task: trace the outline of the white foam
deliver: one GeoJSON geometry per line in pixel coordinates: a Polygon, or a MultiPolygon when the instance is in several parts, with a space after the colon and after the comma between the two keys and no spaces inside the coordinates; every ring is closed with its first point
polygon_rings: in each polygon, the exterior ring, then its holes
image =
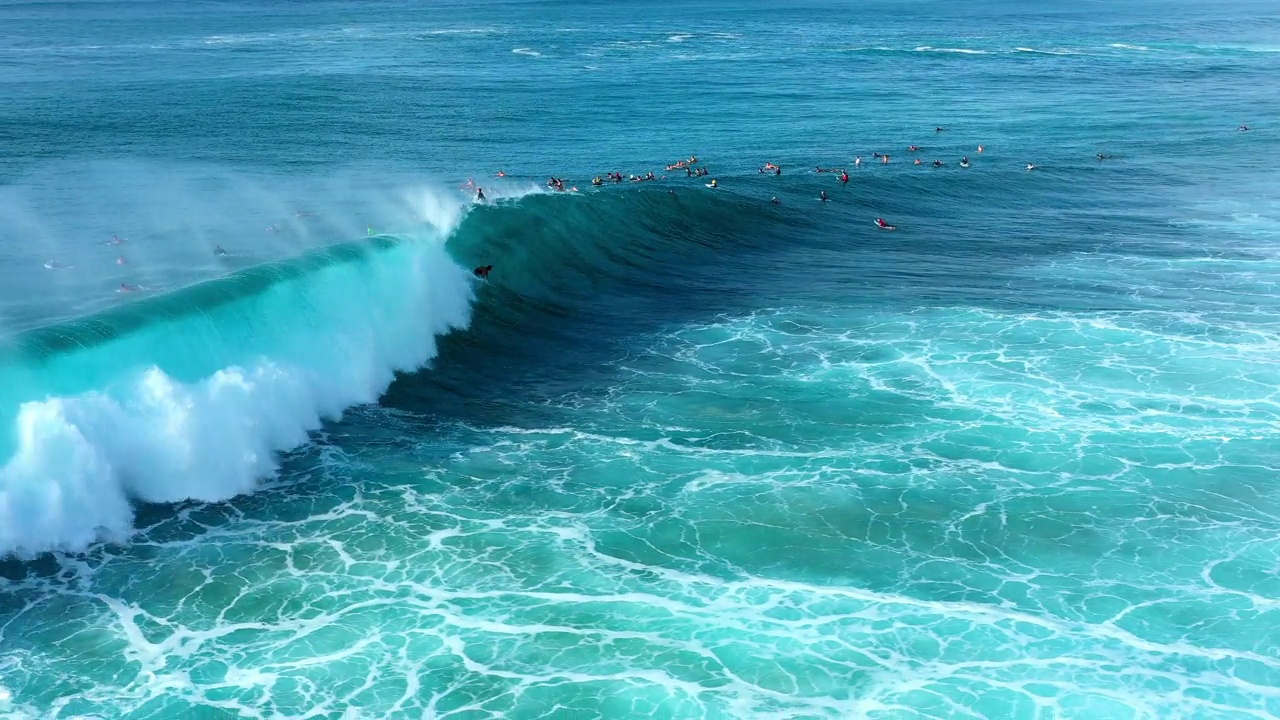
{"type": "Polygon", "coordinates": [[[1025,47],[1016,47],[1014,52],[1019,52],[1035,54],[1040,54],[1061,56],[1076,55],[1081,54],[1077,52],[1065,50],[1059,50],[1041,49],[1025,47]]]}
{"type": "Polygon", "coordinates": [[[919,46],[913,49],[916,52],[930,52],[949,53],[975,55],[982,55],[989,54],[988,51],[960,48],[936,48],[927,46],[919,46]]]}
{"type": "Polygon", "coordinates": [[[516,48],[511,51],[514,54],[524,55],[534,57],[541,57],[541,53],[535,50],[528,48],[516,48]]]}

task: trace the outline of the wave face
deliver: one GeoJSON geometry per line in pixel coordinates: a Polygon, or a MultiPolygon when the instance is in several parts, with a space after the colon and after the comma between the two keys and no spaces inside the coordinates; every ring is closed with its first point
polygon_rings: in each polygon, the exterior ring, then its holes
{"type": "Polygon", "coordinates": [[[29,332],[10,340],[0,356],[0,404],[12,433],[5,436],[0,454],[8,459],[0,471],[0,554],[82,549],[99,538],[121,539],[131,528],[133,502],[218,501],[249,491],[278,468],[277,453],[299,446],[321,422],[356,404],[374,402],[399,372],[419,368],[436,354],[436,336],[469,322],[469,274],[449,258],[440,239],[411,240],[381,237],[322,249],[294,259],[261,266],[76,321],[29,332]]]}

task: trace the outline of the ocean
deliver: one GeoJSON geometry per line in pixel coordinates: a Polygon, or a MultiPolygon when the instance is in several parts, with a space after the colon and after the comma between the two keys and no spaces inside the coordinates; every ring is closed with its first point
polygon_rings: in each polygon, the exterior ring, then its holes
{"type": "Polygon", "coordinates": [[[335,718],[1224,719],[1280,717],[1280,179],[1280,9],[1273,2],[829,0],[311,2],[11,0],[0,15],[0,718],[335,718]],[[694,156],[705,177],[665,168],[694,156]],[[591,184],[611,172],[657,179],[591,184]]]}

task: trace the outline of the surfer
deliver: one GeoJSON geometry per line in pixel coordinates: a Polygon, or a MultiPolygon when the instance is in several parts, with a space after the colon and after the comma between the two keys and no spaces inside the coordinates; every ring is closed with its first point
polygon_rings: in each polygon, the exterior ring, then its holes
{"type": "Polygon", "coordinates": [[[888,164],[890,160],[890,158],[887,154],[881,156],[882,162],[882,164],[888,164]]]}
{"type": "Polygon", "coordinates": [[[855,167],[860,167],[862,163],[862,159],[860,155],[855,158],[855,167]]]}
{"type": "Polygon", "coordinates": [[[919,146],[915,145],[911,145],[908,149],[909,152],[916,152],[922,149],[919,146]]]}
{"type": "Polygon", "coordinates": [[[824,189],[824,191],[820,191],[820,201],[826,202],[829,199],[827,194],[824,189]]]}
{"type": "Polygon", "coordinates": [[[889,231],[896,230],[896,226],[891,225],[886,222],[883,218],[877,218],[875,221],[876,225],[881,228],[889,231]]]}
{"type": "Polygon", "coordinates": [[[487,279],[494,266],[492,265],[483,265],[475,268],[473,272],[475,276],[481,279],[487,279]]]}
{"type": "Polygon", "coordinates": [[[504,178],[506,177],[506,173],[504,171],[500,170],[496,173],[495,177],[500,178],[504,178]]]}
{"type": "Polygon", "coordinates": [[[978,154],[984,153],[984,147],[983,145],[979,145],[977,149],[978,154]]]}
{"type": "Polygon", "coordinates": [[[44,267],[51,270],[62,270],[71,269],[73,266],[68,265],[55,261],[50,260],[45,263],[44,267]]]}
{"type": "Polygon", "coordinates": [[[1037,166],[1029,163],[1026,167],[1026,170],[1029,172],[1034,170],[1037,169],[1037,166]]]}
{"type": "Polygon", "coordinates": [[[1248,125],[1243,124],[1237,129],[1240,131],[1248,131],[1249,129],[1248,125]]]}
{"type": "Polygon", "coordinates": [[[841,170],[840,180],[842,184],[846,184],[849,180],[849,176],[846,170],[841,170]]]}
{"type": "Polygon", "coordinates": [[[780,202],[779,200],[776,196],[771,198],[771,204],[777,205],[781,203],[780,202]]]}
{"type": "Polygon", "coordinates": [[[708,187],[713,188],[718,188],[718,182],[716,179],[712,179],[708,185],[708,187]]]}
{"type": "Polygon", "coordinates": [[[118,292],[133,292],[139,290],[140,286],[135,285],[131,285],[127,283],[122,282],[119,287],[118,292]]]}
{"type": "Polygon", "coordinates": [[[603,185],[603,179],[597,175],[592,181],[593,186],[599,187],[603,185]]]}
{"type": "Polygon", "coordinates": [[[968,157],[964,156],[960,162],[960,167],[965,168],[970,167],[970,163],[968,157]]]}
{"type": "Polygon", "coordinates": [[[220,245],[215,245],[213,252],[214,256],[221,257],[225,256],[229,253],[220,245]]]}
{"type": "Polygon", "coordinates": [[[486,197],[484,193],[482,188],[477,187],[476,201],[481,202],[486,201],[486,197]]]}
{"type": "Polygon", "coordinates": [[[113,234],[110,240],[105,244],[112,245],[118,245],[123,244],[124,240],[116,235],[113,234]]]}
{"type": "Polygon", "coordinates": [[[920,158],[916,158],[913,164],[918,166],[922,164],[922,160],[920,158]]]}
{"type": "Polygon", "coordinates": [[[935,132],[942,132],[946,131],[946,129],[942,127],[935,127],[935,132]]]}
{"type": "Polygon", "coordinates": [[[126,260],[124,256],[118,256],[116,259],[116,264],[122,266],[126,264],[126,260]]]}
{"type": "Polygon", "coordinates": [[[1101,161],[1104,160],[1111,159],[1112,155],[1107,154],[1105,155],[1102,153],[1097,153],[1096,155],[1097,159],[1101,161]]]}
{"type": "Polygon", "coordinates": [[[937,160],[935,159],[931,165],[935,168],[943,167],[944,165],[943,161],[937,160]]]}

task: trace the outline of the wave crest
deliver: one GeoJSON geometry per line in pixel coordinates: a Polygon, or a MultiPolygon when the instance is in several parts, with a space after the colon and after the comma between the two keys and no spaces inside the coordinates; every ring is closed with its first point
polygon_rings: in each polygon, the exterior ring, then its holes
{"type": "Polygon", "coordinates": [[[76,551],[99,539],[122,539],[132,528],[132,502],[220,501],[248,491],[277,470],[277,454],[301,446],[325,418],[335,418],[354,405],[376,401],[398,372],[420,368],[436,354],[436,336],[469,323],[472,294],[469,274],[446,254],[442,236],[413,239],[379,238],[332,247],[291,260],[259,267],[79,321],[20,335],[0,356],[0,403],[14,432],[0,443],[7,461],[0,469],[0,555],[28,556],[52,550],[76,551]]]}

